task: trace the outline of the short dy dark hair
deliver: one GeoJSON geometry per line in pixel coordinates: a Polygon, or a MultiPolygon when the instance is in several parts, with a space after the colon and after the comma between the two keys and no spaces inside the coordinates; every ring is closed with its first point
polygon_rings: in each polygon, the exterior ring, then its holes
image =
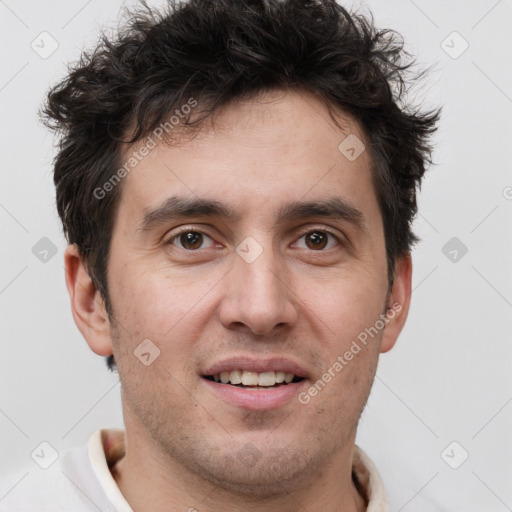
{"type": "MultiPolygon", "coordinates": [[[[395,31],[375,28],[372,17],[349,12],[333,0],[191,0],[187,2],[171,2],[159,12],[142,2],[143,7],[128,14],[127,20],[114,36],[103,35],[94,50],[83,53],[79,61],[71,66],[65,79],[50,90],[41,112],[44,123],[60,135],[54,170],[57,208],[68,243],[76,245],[94,283],[103,298],[109,317],[113,313],[107,286],[107,263],[115,213],[123,185],[115,186],[129,170],[121,161],[121,151],[167,125],[172,114],[179,115],[180,128],[196,129],[220,107],[237,98],[247,98],[272,89],[308,91],[324,101],[330,112],[341,111],[352,115],[362,128],[372,162],[372,175],[384,226],[389,284],[393,283],[395,260],[410,251],[417,238],[410,227],[417,210],[416,191],[431,160],[432,147],[429,141],[439,119],[440,109],[423,112],[407,103],[406,97],[410,84],[416,84],[429,70],[411,74],[415,60],[404,49],[403,38],[395,31]],[[196,108],[184,108],[192,100],[196,108]]],[[[111,356],[107,361],[111,370],[115,364],[111,356]]]]}

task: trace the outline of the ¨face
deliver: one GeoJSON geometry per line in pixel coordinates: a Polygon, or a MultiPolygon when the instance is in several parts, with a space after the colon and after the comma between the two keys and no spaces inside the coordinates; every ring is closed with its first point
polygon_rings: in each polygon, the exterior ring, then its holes
{"type": "MultiPolygon", "coordinates": [[[[173,145],[158,144],[124,179],[108,261],[108,285],[117,327],[113,328],[113,349],[121,380],[126,426],[138,430],[139,442],[155,448],[170,461],[211,480],[233,487],[297,479],[348,456],[347,448],[354,439],[357,423],[371,388],[382,338],[382,330],[348,360],[344,356],[361,333],[375,324],[385,310],[388,286],[383,225],[372,183],[368,150],[351,159],[353,153],[337,148],[350,134],[365,142],[356,122],[340,115],[343,131],[334,124],[325,105],[312,94],[274,91],[258,99],[234,102],[223,109],[194,136],[173,145]]],[[[137,149],[136,145],[126,153],[126,159],[137,149]]]]}

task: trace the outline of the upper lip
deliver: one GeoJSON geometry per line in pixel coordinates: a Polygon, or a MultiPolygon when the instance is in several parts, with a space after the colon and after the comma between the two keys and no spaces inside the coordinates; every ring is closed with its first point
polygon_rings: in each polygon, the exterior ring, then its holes
{"type": "Polygon", "coordinates": [[[222,372],[230,372],[234,370],[250,371],[260,373],[271,371],[280,371],[294,374],[296,377],[307,378],[308,374],[307,370],[299,364],[287,358],[279,357],[275,357],[263,359],[259,359],[248,356],[238,356],[229,358],[213,363],[202,372],[202,376],[212,376],[220,374],[222,372]]]}

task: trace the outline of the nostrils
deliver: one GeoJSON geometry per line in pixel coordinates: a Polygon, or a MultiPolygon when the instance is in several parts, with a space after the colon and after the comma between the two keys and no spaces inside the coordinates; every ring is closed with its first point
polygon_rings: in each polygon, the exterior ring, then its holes
{"type": "Polygon", "coordinates": [[[267,336],[275,330],[281,330],[296,324],[297,312],[294,305],[290,299],[286,294],[282,293],[270,299],[252,294],[246,292],[225,297],[221,305],[220,312],[220,319],[225,328],[238,330],[243,328],[250,329],[253,334],[263,336],[267,336]]]}
{"type": "Polygon", "coordinates": [[[250,330],[254,335],[267,336],[276,330],[281,330],[296,323],[297,315],[297,308],[291,286],[286,283],[286,275],[275,270],[275,261],[270,261],[274,256],[269,253],[263,252],[258,259],[250,264],[240,259],[223,283],[225,287],[219,312],[220,319],[225,328],[239,330],[244,328],[250,330]]]}

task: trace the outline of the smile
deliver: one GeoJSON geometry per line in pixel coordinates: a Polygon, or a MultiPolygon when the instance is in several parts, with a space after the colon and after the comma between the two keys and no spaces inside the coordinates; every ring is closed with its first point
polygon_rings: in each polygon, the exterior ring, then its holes
{"type": "Polygon", "coordinates": [[[257,372],[246,370],[234,370],[230,371],[224,371],[214,375],[204,377],[207,379],[224,384],[229,384],[247,389],[257,389],[274,387],[284,385],[303,380],[301,377],[297,377],[292,373],[281,371],[273,371],[257,372]]]}

